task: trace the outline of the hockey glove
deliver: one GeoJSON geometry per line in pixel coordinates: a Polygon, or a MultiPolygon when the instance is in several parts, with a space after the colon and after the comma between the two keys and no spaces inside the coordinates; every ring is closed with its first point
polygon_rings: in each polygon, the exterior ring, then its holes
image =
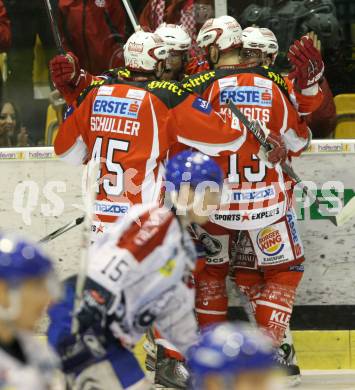
{"type": "Polygon", "coordinates": [[[61,340],[57,348],[58,355],[61,357],[62,369],[66,374],[71,374],[73,373],[78,374],[87,367],[95,363],[106,356],[106,350],[104,346],[106,340],[96,335],[90,328],[83,334],[78,336],[74,335],[70,335],[61,340]]]}
{"type": "Polygon", "coordinates": [[[52,82],[62,95],[65,95],[69,89],[73,89],[78,83],[80,75],[80,65],[78,59],[73,53],[69,52],[65,55],[57,55],[51,60],[49,65],[51,76],[52,82]]]}
{"type": "Polygon", "coordinates": [[[253,124],[256,125],[257,132],[262,139],[265,140],[262,144],[267,143],[268,147],[261,146],[258,155],[259,159],[264,161],[268,166],[272,167],[278,163],[282,164],[286,160],[287,156],[287,149],[284,141],[281,135],[272,132],[266,127],[264,123],[258,120],[253,124]]]}
{"type": "Polygon", "coordinates": [[[288,75],[289,79],[295,79],[297,85],[301,90],[306,89],[318,83],[322,77],[324,72],[324,65],[320,51],[316,49],[311,38],[303,36],[300,41],[296,40],[289,50],[288,55],[288,59],[294,68],[288,75]]]}
{"type": "Polygon", "coordinates": [[[287,149],[285,144],[281,136],[277,134],[270,132],[266,140],[272,147],[272,149],[266,153],[268,162],[269,162],[274,165],[274,164],[281,163],[281,164],[286,161],[287,155],[287,149]]]}
{"type": "Polygon", "coordinates": [[[94,325],[96,329],[100,329],[104,332],[107,327],[107,313],[113,299],[113,295],[90,278],[86,278],[85,287],[83,294],[81,303],[78,311],[75,315],[79,323],[79,333],[83,333],[94,325]]]}

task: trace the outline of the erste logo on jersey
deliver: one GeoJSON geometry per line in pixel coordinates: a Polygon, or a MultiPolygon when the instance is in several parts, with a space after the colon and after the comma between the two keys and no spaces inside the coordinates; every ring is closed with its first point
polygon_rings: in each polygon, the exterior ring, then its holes
{"type": "Polygon", "coordinates": [[[264,228],[258,233],[257,238],[257,244],[262,253],[267,256],[275,256],[279,254],[283,250],[285,245],[283,241],[282,235],[278,228],[273,226],[268,227],[264,228]]]}
{"type": "Polygon", "coordinates": [[[240,86],[238,87],[228,87],[222,90],[220,94],[220,104],[226,104],[230,99],[234,104],[251,105],[256,105],[266,107],[272,107],[272,90],[265,88],[256,87],[248,86],[240,86]]]}
{"type": "Polygon", "coordinates": [[[101,96],[97,96],[94,101],[92,110],[93,114],[111,115],[112,116],[123,117],[137,119],[140,108],[142,101],[140,100],[128,98],[101,96]]]}

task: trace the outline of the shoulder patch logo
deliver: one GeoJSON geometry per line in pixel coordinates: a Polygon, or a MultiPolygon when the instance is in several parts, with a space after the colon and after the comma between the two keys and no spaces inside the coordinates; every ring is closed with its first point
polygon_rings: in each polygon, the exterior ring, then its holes
{"type": "Polygon", "coordinates": [[[135,99],[143,100],[146,94],[146,91],[142,90],[134,89],[129,89],[127,93],[126,97],[130,98],[135,99]]]}
{"type": "Polygon", "coordinates": [[[227,77],[218,80],[219,86],[221,90],[228,87],[235,87],[238,85],[237,78],[238,77],[227,77]]]}
{"type": "Polygon", "coordinates": [[[272,81],[264,78],[254,76],[254,85],[263,88],[267,88],[272,89],[272,81]]]}
{"type": "Polygon", "coordinates": [[[206,114],[210,114],[212,110],[212,107],[210,103],[209,105],[209,102],[201,98],[196,98],[193,103],[192,106],[194,108],[206,114]]]}
{"type": "Polygon", "coordinates": [[[74,111],[74,107],[73,106],[69,106],[66,111],[64,115],[64,121],[70,116],[71,116],[74,111]]]}
{"type": "Polygon", "coordinates": [[[111,96],[113,91],[114,87],[110,86],[103,86],[99,87],[97,95],[100,96],[111,96]]]}

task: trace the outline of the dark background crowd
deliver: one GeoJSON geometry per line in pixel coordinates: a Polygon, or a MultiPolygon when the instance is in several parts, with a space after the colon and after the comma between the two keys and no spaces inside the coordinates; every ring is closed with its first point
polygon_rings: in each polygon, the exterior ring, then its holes
{"type": "MultiPolygon", "coordinates": [[[[51,145],[57,124],[61,119],[63,100],[56,94],[48,76],[48,61],[57,53],[48,18],[43,0],[0,0],[0,65],[1,69],[0,86],[0,147],[51,145]]],[[[355,1],[349,0],[228,0],[228,14],[235,17],[243,28],[252,25],[270,28],[278,38],[280,51],[277,61],[278,70],[287,72],[288,68],[286,54],[291,43],[309,31],[315,31],[321,40],[323,57],[326,67],[325,75],[330,85],[333,95],[355,94],[355,1]]],[[[65,49],[74,52],[79,59],[81,67],[93,74],[99,74],[110,68],[123,65],[123,45],[133,29],[120,0],[51,0],[65,49]]],[[[153,30],[163,22],[183,24],[194,38],[205,20],[214,16],[214,0],[130,0],[141,25],[153,30]]],[[[336,123],[336,116],[334,111],[335,125],[315,131],[315,137],[332,137],[336,123]]]]}

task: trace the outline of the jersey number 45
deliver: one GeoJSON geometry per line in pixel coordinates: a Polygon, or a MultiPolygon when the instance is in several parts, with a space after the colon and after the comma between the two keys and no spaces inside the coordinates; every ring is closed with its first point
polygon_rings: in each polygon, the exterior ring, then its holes
{"type": "MultiPolygon", "coordinates": [[[[107,195],[118,196],[124,191],[124,170],[121,164],[113,161],[114,157],[116,151],[128,152],[130,144],[129,141],[117,139],[108,139],[107,142],[106,152],[102,146],[104,141],[104,137],[97,137],[92,152],[92,157],[96,162],[100,162],[100,169],[98,175],[98,181],[107,195]],[[106,174],[102,179],[102,164],[105,164],[107,174],[107,178],[105,178],[106,174]]],[[[98,183],[97,188],[97,192],[101,191],[98,183]]]]}

